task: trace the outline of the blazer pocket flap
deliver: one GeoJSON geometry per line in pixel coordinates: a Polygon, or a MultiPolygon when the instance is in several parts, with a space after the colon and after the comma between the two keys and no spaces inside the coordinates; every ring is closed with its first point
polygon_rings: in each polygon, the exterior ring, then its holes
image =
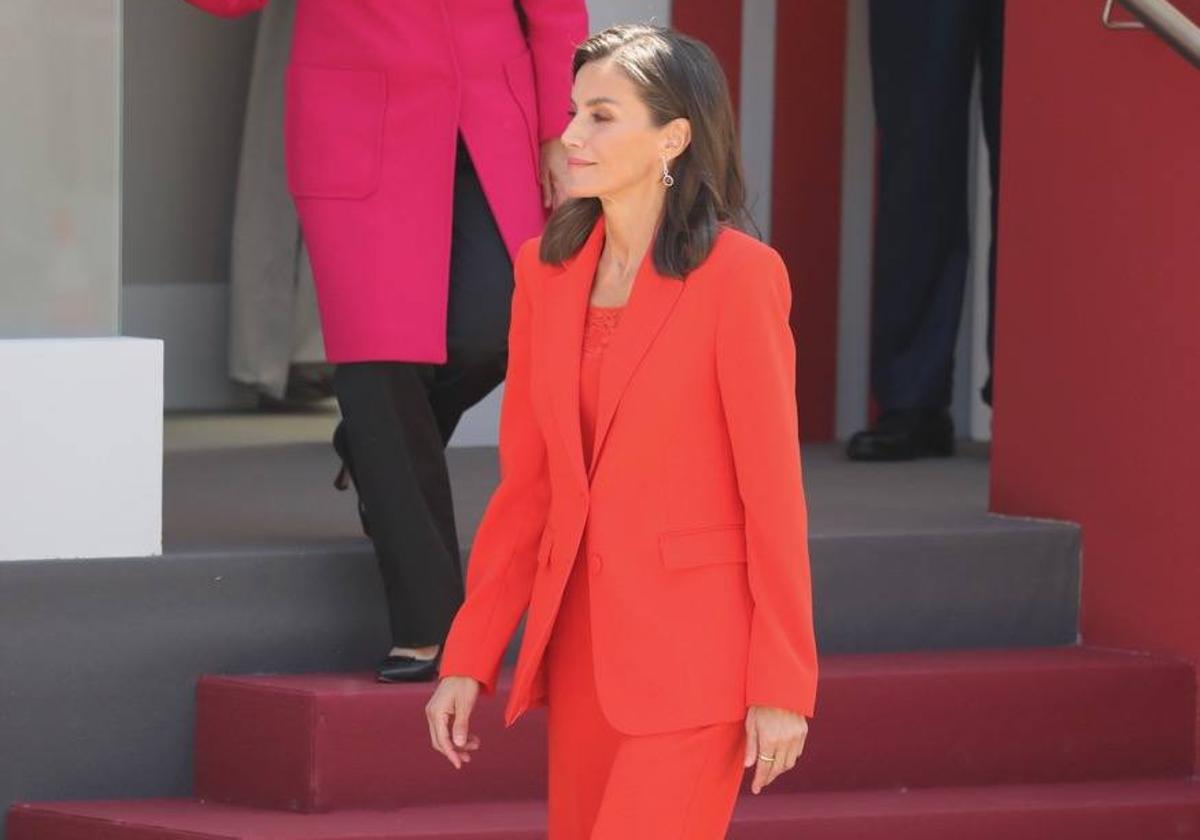
{"type": "Polygon", "coordinates": [[[744,523],[724,525],[708,526],[677,531],[664,532],[659,535],[660,550],[663,563],[667,568],[685,568],[717,563],[747,562],[744,523]]]}

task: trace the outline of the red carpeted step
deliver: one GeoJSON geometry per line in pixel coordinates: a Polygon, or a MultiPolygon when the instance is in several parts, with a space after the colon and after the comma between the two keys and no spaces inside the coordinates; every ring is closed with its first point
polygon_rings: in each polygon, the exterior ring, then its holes
{"type": "MultiPolygon", "coordinates": [[[[822,658],[819,703],[800,765],[776,783],[777,792],[788,791],[1176,777],[1190,773],[1195,694],[1192,668],[1184,662],[1145,655],[1077,647],[1010,650],[978,650],[831,656],[822,658]]],[[[461,772],[432,750],[423,710],[433,684],[380,685],[364,675],[205,677],[197,690],[196,793],[206,800],[298,811],[319,811],[349,807],[396,807],[411,803],[543,797],[545,790],[544,709],[534,710],[510,729],[503,728],[500,716],[509,681],[505,673],[499,694],[481,702],[473,723],[483,747],[461,772]]]]}
{"type": "MultiPolygon", "coordinates": [[[[792,795],[773,791],[739,801],[729,835],[732,840],[960,840],[1010,840],[1021,837],[1061,840],[1159,840],[1200,837],[1200,782],[1193,780],[1130,781],[875,791],[812,792],[792,795]]],[[[544,802],[522,801],[431,806],[387,811],[346,811],[324,814],[299,814],[179,800],[131,800],[126,802],[20,803],[10,810],[8,840],[331,840],[532,840],[546,836],[544,802]]]]}
{"type": "Polygon", "coordinates": [[[10,808],[7,840],[217,840],[366,840],[370,838],[408,840],[461,838],[465,840],[545,840],[545,803],[540,801],[481,802],[384,810],[348,810],[322,814],[300,814],[178,799],[143,799],[88,802],[20,803],[10,808]]]}
{"type": "Polygon", "coordinates": [[[739,801],[728,840],[984,840],[1175,840],[1200,837],[1200,779],[1179,779],[985,786],[981,787],[854,791],[817,791],[779,796],[764,795],[739,801]]]}
{"type": "Polygon", "coordinates": [[[203,800],[307,812],[349,807],[399,807],[418,802],[452,802],[543,797],[546,790],[545,708],[532,709],[514,727],[504,728],[502,713],[511,678],[508,672],[501,675],[497,696],[481,700],[472,716],[471,730],[480,737],[481,747],[460,771],[433,749],[423,708],[434,690],[433,684],[379,684],[372,674],[232,677],[203,677],[198,685],[194,793],[203,800]]]}

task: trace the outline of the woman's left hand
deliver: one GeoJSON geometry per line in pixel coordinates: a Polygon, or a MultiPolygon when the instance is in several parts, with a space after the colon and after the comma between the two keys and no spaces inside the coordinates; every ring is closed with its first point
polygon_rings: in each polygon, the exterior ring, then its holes
{"type": "Polygon", "coordinates": [[[559,138],[553,138],[542,143],[540,150],[539,177],[544,207],[554,209],[565,199],[565,181],[567,173],[567,151],[559,138]]]}
{"type": "Polygon", "coordinates": [[[752,785],[752,793],[757,794],[783,772],[793,768],[803,749],[808,730],[808,723],[804,716],[785,709],[763,706],[751,706],[747,713],[745,766],[757,765],[752,785]]]}

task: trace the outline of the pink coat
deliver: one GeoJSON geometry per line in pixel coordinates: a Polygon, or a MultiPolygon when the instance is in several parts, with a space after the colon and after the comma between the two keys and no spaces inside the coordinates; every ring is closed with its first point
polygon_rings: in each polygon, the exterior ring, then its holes
{"type": "MultiPolygon", "coordinates": [[[[529,26],[525,37],[514,0],[299,0],[287,82],[285,123],[287,174],[313,267],[327,356],[331,362],[378,360],[446,362],[446,335],[456,130],[462,133],[511,258],[522,242],[540,234],[546,218],[537,175],[541,141],[560,135],[568,120],[572,50],[588,35],[585,0],[519,0],[529,26]]],[[[187,0],[214,14],[233,17],[262,8],[268,0],[187,0]]]]}

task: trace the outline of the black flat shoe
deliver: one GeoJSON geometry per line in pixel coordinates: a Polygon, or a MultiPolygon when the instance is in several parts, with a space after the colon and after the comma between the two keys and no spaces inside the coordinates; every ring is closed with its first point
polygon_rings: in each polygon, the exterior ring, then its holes
{"type": "Polygon", "coordinates": [[[406,655],[388,655],[379,665],[377,671],[377,681],[389,683],[398,682],[425,682],[437,679],[442,653],[440,648],[438,653],[433,659],[426,660],[406,655]]]}
{"type": "Polygon", "coordinates": [[[851,460],[880,461],[908,460],[928,456],[949,456],[954,454],[954,431],[953,422],[947,409],[923,410],[889,411],[880,417],[874,426],[856,433],[847,444],[846,454],[851,460]]]}

